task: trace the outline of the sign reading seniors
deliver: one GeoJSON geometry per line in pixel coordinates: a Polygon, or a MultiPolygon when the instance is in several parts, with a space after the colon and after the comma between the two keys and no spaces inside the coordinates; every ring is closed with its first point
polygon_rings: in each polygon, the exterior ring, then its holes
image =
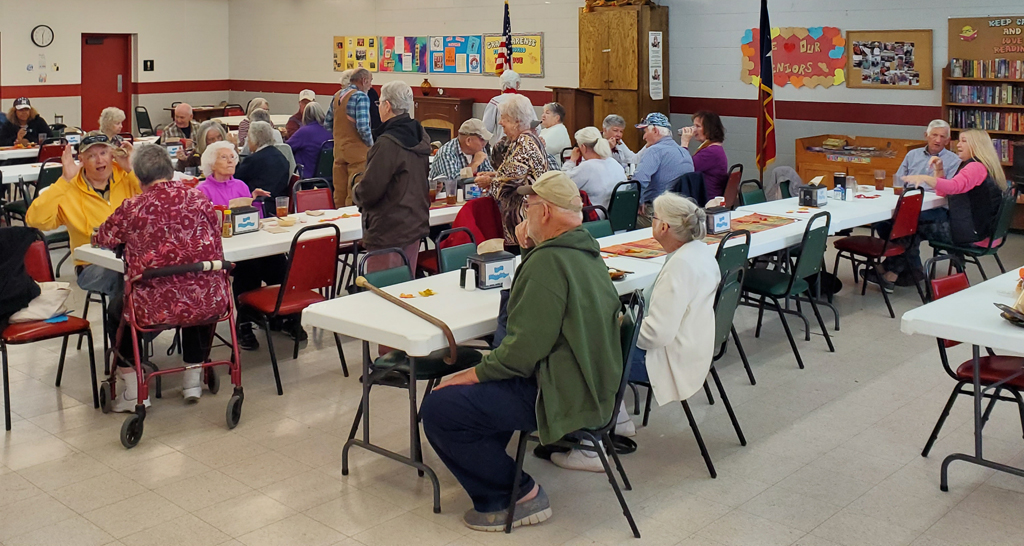
{"type": "MultiPolygon", "coordinates": [[[[512,54],[511,69],[524,77],[544,77],[543,52],[543,33],[535,33],[531,34],[512,34],[512,54]]],[[[483,36],[484,42],[484,64],[483,71],[488,74],[496,75],[495,65],[502,38],[501,34],[486,34],[483,36]]]]}
{"type": "MultiPolygon", "coordinates": [[[[829,87],[842,84],[845,80],[844,70],[846,63],[846,43],[837,27],[772,27],[771,32],[774,85],[780,87],[789,84],[795,87],[829,87]]],[[[746,30],[741,40],[741,48],[743,56],[741,78],[745,83],[757,85],[760,75],[759,54],[760,32],[757,28],[746,30]]]]}
{"type": "Polygon", "coordinates": [[[334,36],[334,71],[339,72],[350,69],[364,68],[371,72],[378,72],[378,38],[374,36],[334,36]]]}

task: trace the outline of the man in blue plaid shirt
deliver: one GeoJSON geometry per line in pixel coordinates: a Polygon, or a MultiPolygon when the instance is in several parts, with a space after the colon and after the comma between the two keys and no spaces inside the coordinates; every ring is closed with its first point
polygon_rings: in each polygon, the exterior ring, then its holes
{"type": "Polygon", "coordinates": [[[330,109],[324,123],[324,127],[333,132],[335,146],[335,162],[333,168],[334,196],[335,205],[339,208],[352,204],[351,190],[352,177],[365,170],[367,153],[374,143],[370,123],[370,100],[366,93],[372,86],[372,74],[365,69],[359,68],[352,73],[349,86],[341,90],[333,97],[330,109]],[[337,112],[343,110],[345,116],[336,116],[337,112]]]}
{"type": "Polygon", "coordinates": [[[458,179],[463,178],[462,171],[468,168],[474,178],[478,172],[490,172],[494,170],[484,149],[492,134],[484,128],[484,122],[478,119],[472,118],[461,124],[457,138],[450,141],[440,147],[431,165],[429,178],[433,179],[442,176],[449,179],[458,179]]]}

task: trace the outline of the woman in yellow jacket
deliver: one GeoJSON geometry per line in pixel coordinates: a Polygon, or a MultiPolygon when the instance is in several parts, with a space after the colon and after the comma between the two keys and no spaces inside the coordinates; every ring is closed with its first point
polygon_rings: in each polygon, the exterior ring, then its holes
{"type": "MultiPolygon", "coordinates": [[[[27,211],[26,222],[29,226],[46,231],[66,226],[72,249],[89,243],[93,230],[98,227],[125,201],[142,193],[139,181],[132,171],[130,160],[132,145],[126,141],[118,148],[113,146],[106,135],[95,131],[84,138],[79,147],[80,166],[75,162],[71,145],[66,147],[62,156],[63,176],[35,198],[27,211]]],[[[84,290],[99,292],[109,297],[107,324],[110,335],[116,331],[122,303],[123,281],[121,273],[75,260],[75,267],[78,285],[84,290]]]]}

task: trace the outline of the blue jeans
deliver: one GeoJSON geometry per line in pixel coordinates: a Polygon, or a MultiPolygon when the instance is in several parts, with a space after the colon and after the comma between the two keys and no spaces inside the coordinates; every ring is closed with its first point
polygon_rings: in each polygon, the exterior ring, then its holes
{"type": "MultiPolygon", "coordinates": [[[[431,446],[470,496],[477,511],[482,513],[499,511],[508,508],[515,476],[515,461],[505,452],[514,432],[522,430],[536,431],[536,407],[538,388],[534,378],[515,378],[507,380],[460,386],[453,386],[434,391],[424,397],[420,410],[424,431],[431,446]]],[[[522,498],[533,489],[535,481],[524,471],[518,498],[522,498]]]]}
{"type": "Polygon", "coordinates": [[[104,268],[97,265],[86,265],[77,276],[77,282],[80,288],[87,291],[97,292],[107,296],[107,307],[104,319],[107,333],[110,340],[110,346],[114,345],[117,330],[123,309],[124,277],[122,273],[104,268]]]}

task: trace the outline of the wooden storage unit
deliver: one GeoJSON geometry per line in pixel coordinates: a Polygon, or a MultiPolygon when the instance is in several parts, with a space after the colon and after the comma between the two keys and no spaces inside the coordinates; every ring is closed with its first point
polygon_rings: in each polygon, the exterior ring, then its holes
{"type": "Polygon", "coordinates": [[[641,6],[599,7],[588,13],[579,8],[579,87],[594,93],[594,126],[600,128],[604,117],[612,112],[620,115],[627,121],[623,141],[636,152],[643,144],[640,132],[632,126],[648,113],[658,111],[669,115],[669,57],[668,6],[644,5],[641,6]],[[649,32],[661,31],[662,70],[663,94],[661,100],[652,100],[650,93],[649,32]]]}
{"type": "Polygon", "coordinates": [[[424,127],[450,130],[451,139],[456,138],[458,130],[462,123],[471,118],[474,101],[472,98],[438,97],[432,97],[416,96],[414,100],[414,111],[415,119],[419,120],[424,127]]]}
{"type": "Polygon", "coordinates": [[[926,145],[926,140],[914,140],[870,137],[854,137],[843,135],[820,135],[796,140],[796,167],[798,176],[806,182],[819,175],[824,175],[824,182],[832,188],[833,173],[840,172],[854,176],[859,184],[874,185],[874,171],[880,169],[886,170],[886,186],[893,186],[893,177],[908,152],[926,145]],[[830,153],[810,152],[807,147],[820,147],[825,140],[830,138],[846,140],[848,146],[871,147],[879,149],[892,149],[896,152],[894,157],[855,157],[858,161],[862,159],[868,162],[856,162],[848,156],[840,156],[836,160],[830,159],[830,153]]]}

